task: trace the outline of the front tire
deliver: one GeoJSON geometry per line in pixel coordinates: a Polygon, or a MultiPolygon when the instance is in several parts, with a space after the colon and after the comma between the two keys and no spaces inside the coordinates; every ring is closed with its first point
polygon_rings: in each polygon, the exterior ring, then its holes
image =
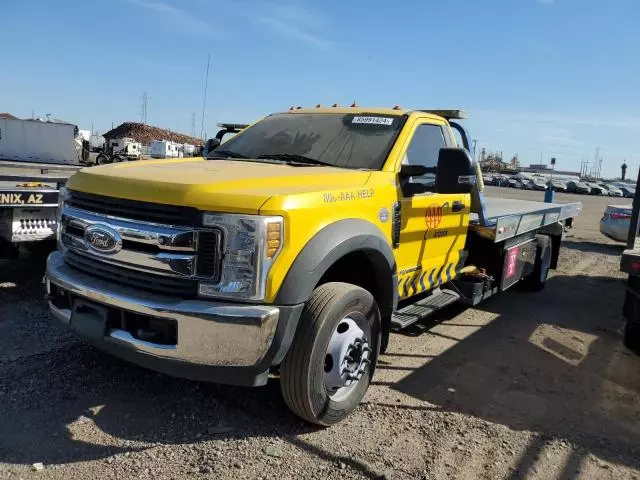
{"type": "Polygon", "coordinates": [[[354,285],[345,283],[327,283],[317,288],[305,305],[297,331],[290,349],[281,365],[280,380],[281,389],[286,405],[298,416],[312,423],[325,426],[334,424],[344,419],[358,406],[367,390],[373,374],[380,348],[381,328],[380,312],[372,295],[367,291],[354,285]]]}

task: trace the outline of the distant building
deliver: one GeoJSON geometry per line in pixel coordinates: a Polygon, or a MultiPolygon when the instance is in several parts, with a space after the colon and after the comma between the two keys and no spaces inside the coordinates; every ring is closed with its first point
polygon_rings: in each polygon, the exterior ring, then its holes
{"type": "Polygon", "coordinates": [[[126,122],[103,134],[103,136],[107,142],[112,139],[123,138],[131,138],[143,145],[149,145],[155,140],[165,140],[181,144],[187,143],[192,145],[199,146],[203,144],[202,140],[186,135],[160,128],[135,122],[126,122]]]}
{"type": "Polygon", "coordinates": [[[549,170],[550,168],[551,167],[547,164],[529,164],[531,165],[527,168],[534,170],[549,170]]]}

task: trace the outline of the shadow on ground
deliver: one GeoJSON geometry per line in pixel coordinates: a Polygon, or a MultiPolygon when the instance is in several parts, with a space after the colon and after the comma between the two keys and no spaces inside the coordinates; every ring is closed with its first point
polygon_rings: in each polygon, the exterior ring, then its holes
{"type": "MultiPolygon", "coordinates": [[[[539,432],[519,462],[518,471],[526,474],[550,438],[565,438],[578,446],[567,460],[562,478],[573,477],[577,467],[589,452],[604,460],[639,468],[640,459],[640,359],[626,350],[621,343],[621,312],[625,285],[618,279],[606,277],[556,275],[549,280],[546,290],[536,294],[507,291],[478,308],[498,315],[496,319],[390,387],[450,411],[471,415],[518,430],[539,432]]],[[[407,334],[430,333],[431,324],[419,326],[407,334]]],[[[461,330],[472,325],[457,325],[461,330]]],[[[447,313],[440,321],[452,317],[447,313]]]]}
{"type": "Polygon", "coordinates": [[[11,365],[0,363],[2,422],[0,429],[0,462],[31,464],[35,462],[54,464],[99,459],[121,452],[147,448],[143,443],[181,444],[194,443],[208,439],[253,436],[286,437],[312,431],[312,427],[303,423],[288,411],[281,398],[277,381],[271,381],[266,387],[255,389],[210,384],[178,379],[148,371],[110,356],[80,342],[73,342],[51,356],[46,354],[30,356],[11,365]],[[130,445],[115,447],[109,437],[130,441],[130,445]]]}
{"type": "Polygon", "coordinates": [[[625,248],[625,244],[622,243],[616,244],[601,243],[597,242],[579,240],[581,241],[566,241],[562,243],[563,248],[580,251],[586,253],[597,253],[617,256],[621,256],[625,248]]]}

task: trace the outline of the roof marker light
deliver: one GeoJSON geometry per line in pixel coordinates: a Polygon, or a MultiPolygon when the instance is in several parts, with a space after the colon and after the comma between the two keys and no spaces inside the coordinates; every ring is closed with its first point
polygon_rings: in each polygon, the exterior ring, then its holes
{"type": "Polygon", "coordinates": [[[316,106],[316,108],[321,108],[322,106],[319,102],[316,106]]]}
{"type": "Polygon", "coordinates": [[[334,107],[339,107],[339,104],[335,103],[331,106],[334,107]]]}
{"type": "Polygon", "coordinates": [[[355,99],[351,106],[353,108],[357,107],[357,105],[355,101],[355,99]]]}
{"type": "Polygon", "coordinates": [[[401,110],[401,107],[399,105],[395,105],[393,108],[393,110],[401,110]]]}

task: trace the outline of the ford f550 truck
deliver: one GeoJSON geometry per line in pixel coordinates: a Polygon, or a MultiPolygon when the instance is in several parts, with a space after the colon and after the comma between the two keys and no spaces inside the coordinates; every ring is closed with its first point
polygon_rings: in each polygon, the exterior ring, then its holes
{"type": "Polygon", "coordinates": [[[266,117],[224,143],[208,142],[207,157],[117,164],[80,170],[69,180],[59,208],[59,250],[48,258],[46,288],[50,307],[55,317],[104,350],[151,369],[193,379],[254,386],[265,384],[270,373],[278,375],[285,402],[300,418],[327,426],[345,418],[358,404],[369,386],[379,354],[385,351],[391,331],[406,328],[455,301],[473,305],[519,282],[536,291],[544,287],[549,270],[556,266],[564,227],[581,210],[581,204],[553,204],[483,197],[480,172],[469,154],[469,136],[456,120],[463,117],[460,111],[347,108],[294,109],[266,117]]]}

